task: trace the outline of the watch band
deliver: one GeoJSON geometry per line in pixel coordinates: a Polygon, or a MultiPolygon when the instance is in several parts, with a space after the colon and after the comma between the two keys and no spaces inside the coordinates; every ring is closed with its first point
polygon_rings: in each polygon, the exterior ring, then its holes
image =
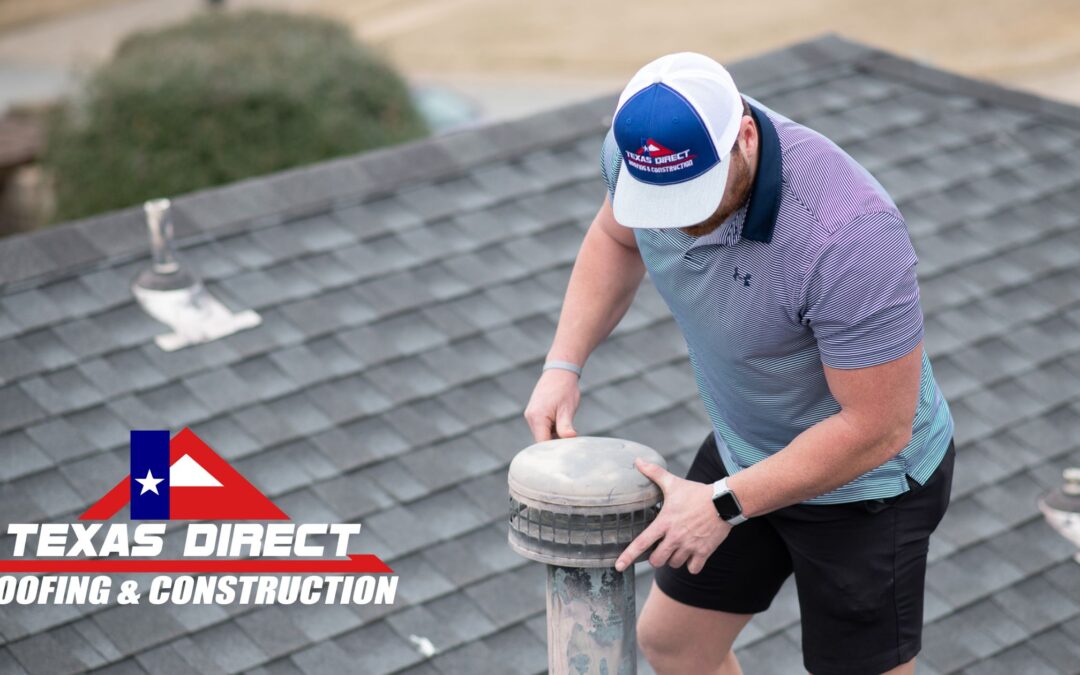
{"type": "Polygon", "coordinates": [[[749,519],[743,515],[742,507],[736,496],[727,485],[727,477],[717,480],[713,485],[713,502],[717,509],[718,515],[731,525],[734,526],[744,522],[749,519]],[[725,498],[730,501],[733,508],[724,510],[731,511],[735,511],[731,516],[721,512],[722,507],[718,501],[725,498]]]}

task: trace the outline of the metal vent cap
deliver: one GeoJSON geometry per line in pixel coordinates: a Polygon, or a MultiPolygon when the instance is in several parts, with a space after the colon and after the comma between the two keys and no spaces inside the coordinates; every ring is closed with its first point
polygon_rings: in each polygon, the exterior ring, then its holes
{"type": "Polygon", "coordinates": [[[574,567],[611,566],[625,547],[653,521],[659,511],[662,494],[659,488],[634,467],[636,457],[666,467],[664,458],[653,449],[635,442],[606,437],[579,437],[541,442],[524,449],[514,459],[509,468],[510,516],[509,543],[514,550],[527,558],[551,564],[574,567]]]}

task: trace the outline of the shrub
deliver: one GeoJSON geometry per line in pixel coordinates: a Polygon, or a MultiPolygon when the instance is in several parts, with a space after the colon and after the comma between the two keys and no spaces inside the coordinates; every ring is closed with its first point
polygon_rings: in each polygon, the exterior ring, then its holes
{"type": "Polygon", "coordinates": [[[82,96],[58,107],[50,119],[44,163],[54,172],[58,221],[134,204],[151,197],[166,196],[412,139],[427,132],[402,79],[376,55],[353,40],[346,27],[329,20],[285,14],[255,12],[239,14],[211,12],[174,27],[134,35],[123,42],[112,61],[90,76],[82,96]]]}

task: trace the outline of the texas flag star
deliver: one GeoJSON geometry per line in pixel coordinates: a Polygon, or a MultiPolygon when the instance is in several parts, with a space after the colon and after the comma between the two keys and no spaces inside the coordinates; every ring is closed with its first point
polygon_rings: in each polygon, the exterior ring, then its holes
{"type": "Polygon", "coordinates": [[[159,495],[157,487],[159,483],[163,482],[164,478],[154,478],[151,470],[148,470],[145,478],[137,478],[134,480],[142,485],[142,489],[140,495],[149,491],[159,495]]]}

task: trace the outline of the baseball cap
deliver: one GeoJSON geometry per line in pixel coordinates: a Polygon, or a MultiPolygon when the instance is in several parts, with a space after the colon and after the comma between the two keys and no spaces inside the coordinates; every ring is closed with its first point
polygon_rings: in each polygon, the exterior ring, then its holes
{"type": "Polygon", "coordinates": [[[683,52],[663,56],[647,64],[634,75],[620,96],[612,124],[614,136],[622,161],[615,189],[613,204],[615,219],[622,225],[635,228],[663,228],[686,227],[700,223],[713,214],[722,200],[731,161],[730,150],[736,140],[743,111],[742,101],[732,78],[722,65],[702,54],[683,52]]]}

